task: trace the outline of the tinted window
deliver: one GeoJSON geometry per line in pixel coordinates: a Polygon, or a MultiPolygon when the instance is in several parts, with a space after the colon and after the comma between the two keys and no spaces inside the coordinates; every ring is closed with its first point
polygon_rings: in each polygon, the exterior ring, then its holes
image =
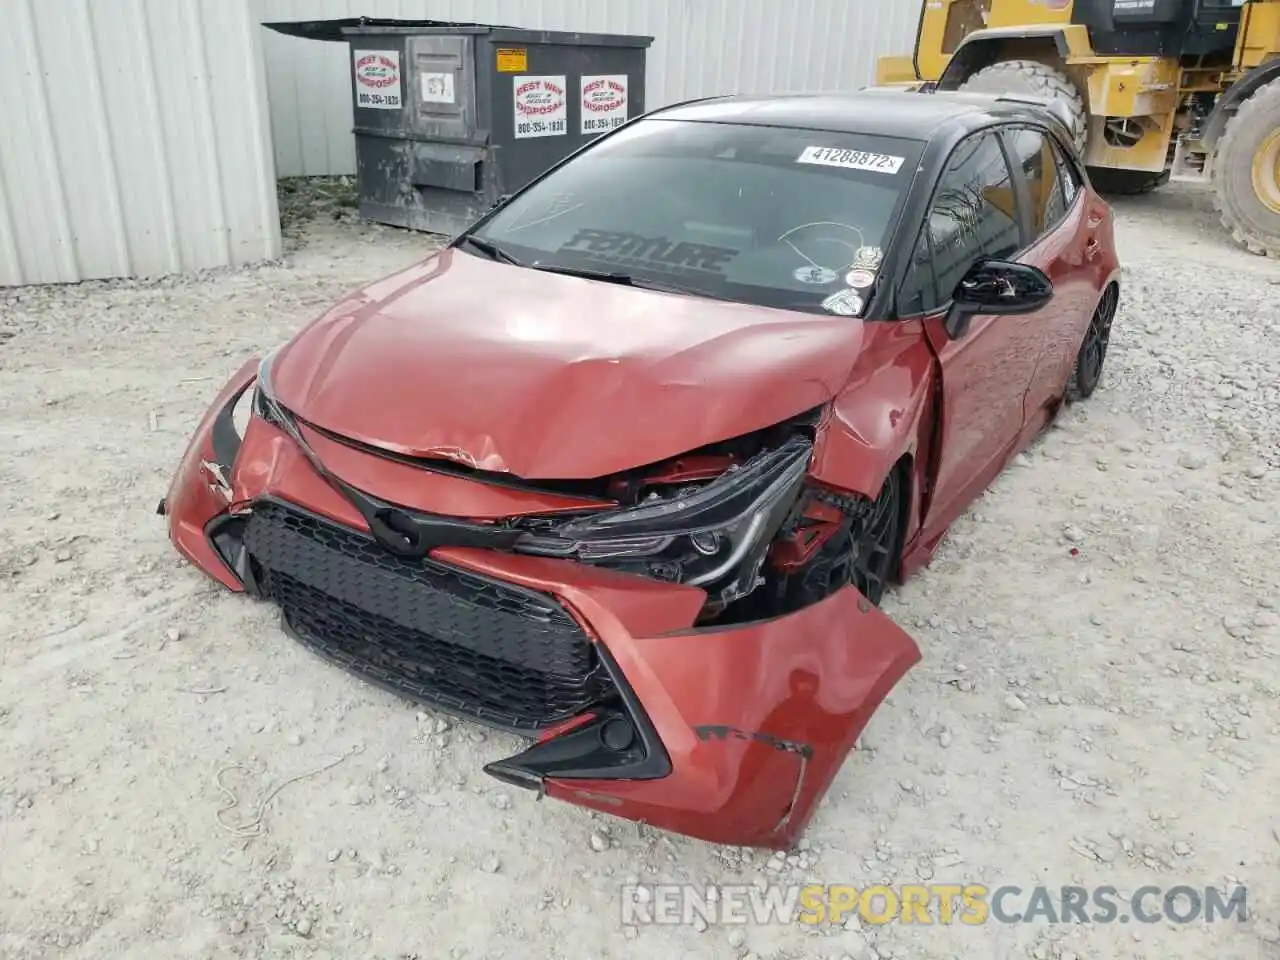
{"type": "Polygon", "coordinates": [[[1010,171],[998,138],[989,132],[966,140],[956,148],[940,181],[912,260],[912,266],[902,293],[900,311],[905,314],[932,311],[948,302],[961,279],[980,258],[1005,259],[1012,257],[1022,246],[1010,171]]]}
{"type": "Polygon", "coordinates": [[[621,272],[719,298],[820,313],[823,299],[844,287],[844,277],[862,247],[886,248],[896,209],[915,172],[922,146],[915,141],[722,123],[693,123],[655,119],[641,122],[603,140],[513,200],[476,233],[529,264],[621,272]]]}
{"type": "Polygon", "coordinates": [[[1059,176],[1059,181],[1064,195],[1065,205],[1069,211],[1081,186],[1081,181],[1079,173],[1074,163],[1067,155],[1061,145],[1055,142],[1054,146],[1059,176]]]}
{"type": "Polygon", "coordinates": [[[1038,239],[1062,221],[1066,212],[1066,202],[1061,188],[1052,138],[1040,131],[1028,128],[1021,128],[1010,131],[1015,156],[1029,190],[1032,237],[1038,239]]]}

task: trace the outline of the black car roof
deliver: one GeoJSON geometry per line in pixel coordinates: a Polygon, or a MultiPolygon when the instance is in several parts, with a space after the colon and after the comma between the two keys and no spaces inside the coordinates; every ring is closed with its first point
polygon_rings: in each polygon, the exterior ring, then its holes
{"type": "Polygon", "coordinates": [[[899,88],[870,88],[854,92],[724,96],[691,101],[655,111],[650,115],[669,120],[731,123],[863,134],[928,141],[938,136],[965,132],[999,120],[1026,119],[1043,121],[1054,118],[1047,106],[1030,99],[976,93],[950,92],[919,93],[899,88]]]}

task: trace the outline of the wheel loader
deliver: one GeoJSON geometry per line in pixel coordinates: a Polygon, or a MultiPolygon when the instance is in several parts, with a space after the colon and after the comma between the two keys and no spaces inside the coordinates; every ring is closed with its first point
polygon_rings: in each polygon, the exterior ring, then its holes
{"type": "Polygon", "coordinates": [[[923,0],[913,54],[880,58],[876,69],[878,85],[1032,95],[1065,104],[1073,135],[1096,188],[1108,194],[1141,194],[1175,179],[1209,179],[1225,226],[1239,245],[1257,254],[1280,258],[1280,0],[923,0]]]}

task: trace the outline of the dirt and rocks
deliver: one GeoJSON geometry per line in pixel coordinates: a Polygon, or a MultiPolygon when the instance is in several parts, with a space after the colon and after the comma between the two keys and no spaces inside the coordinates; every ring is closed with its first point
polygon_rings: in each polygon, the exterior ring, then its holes
{"type": "Polygon", "coordinates": [[[517,747],[514,740],[421,711],[319,662],[282,634],[272,609],[223,593],[177,559],[154,512],[191,431],[212,396],[244,357],[273,346],[349,288],[424,256],[432,239],[355,222],[340,189],[308,194],[305,184],[285,199],[290,250],[281,264],[173,280],[0,291],[0,957],[671,958],[1251,958],[1280,956],[1280,764],[1275,757],[1280,697],[1280,269],[1229,247],[1201,190],[1180,186],[1118,207],[1126,289],[1103,388],[1089,403],[1070,410],[958,524],[932,567],[886,600],[886,608],[917,637],[926,656],[876,716],[793,857],[715,848],[513,792],[480,773],[482,764],[517,747]],[[619,888],[641,882],[971,883],[1119,888],[1248,885],[1248,922],[920,925],[623,927],[619,888]]]}

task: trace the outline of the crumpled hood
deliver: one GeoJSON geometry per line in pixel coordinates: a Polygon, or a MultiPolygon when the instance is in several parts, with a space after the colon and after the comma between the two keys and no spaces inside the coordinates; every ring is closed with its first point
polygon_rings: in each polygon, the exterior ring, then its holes
{"type": "Polygon", "coordinates": [[[447,249],[427,261],[354,294],[297,334],[273,360],[272,383],[278,400],[302,419],[351,439],[406,455],[447,458],[487,471],[509,472],[525,479],[589,479],[667,459],[703,445],[765,428],[828,401],[847,379],[863,341],[861,321],[700,300],[510,266],[447,249]]]}

